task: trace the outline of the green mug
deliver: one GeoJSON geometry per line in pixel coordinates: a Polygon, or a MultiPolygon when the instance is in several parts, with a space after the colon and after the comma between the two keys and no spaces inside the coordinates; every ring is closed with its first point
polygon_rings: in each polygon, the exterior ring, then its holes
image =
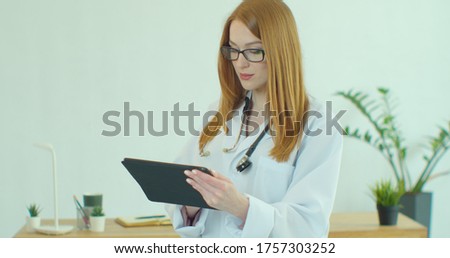
{"type": "Polygon", "coordinates": [[[102,207],[102,203],[103,195],[100,193],[86,193],[84,194],[83,195],[84,207],[92,207],[90,208],[98,207],[96,206],[102,207]]]}

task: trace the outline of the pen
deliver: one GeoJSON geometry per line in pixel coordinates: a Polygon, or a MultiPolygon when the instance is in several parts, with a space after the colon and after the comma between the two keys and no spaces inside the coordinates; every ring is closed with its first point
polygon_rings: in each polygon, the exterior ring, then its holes
{"type": "Polygon", "coordinates": [[[163,218],[166,216],[164,215],[154,215],[152,216],[147,216],[137,217],[134,219],[146,219],[159,218],[163,218]]]}
{"type": "Polygon", "coordinates": [[[76,196],[74,194],[73,196],[74,200],[76,205],[78,209],[82,214],[83,219],[84,223],[88,226],[90,225],[88,217],[83,208],[79,202],[76,196]]]}

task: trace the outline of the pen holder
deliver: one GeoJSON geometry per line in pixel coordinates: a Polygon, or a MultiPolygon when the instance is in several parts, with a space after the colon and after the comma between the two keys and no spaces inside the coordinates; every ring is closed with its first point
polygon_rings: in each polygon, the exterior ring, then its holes
{"type": "MultiPolygon", "coordinates": [[[[89,217],[84,217],[84,215],[80,209],[77,209],[76,212],[77,213],[76,220],[76,225],[79,230],[87,230],[90,228],[89,225],[89,217]]],[[[86,208],[83,208],[85,214],[88,214],[88,212],[86,208]]]]}

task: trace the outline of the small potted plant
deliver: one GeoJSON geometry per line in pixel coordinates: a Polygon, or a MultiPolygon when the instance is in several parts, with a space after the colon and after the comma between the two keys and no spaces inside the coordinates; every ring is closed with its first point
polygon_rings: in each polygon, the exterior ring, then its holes
{"type": "Polygon", "coordinates": [[[397,187],[392,184],[390,180],[381,180],[377,182],[371,188],[372,193],[376,201],[379,220],[380,225],[396,225],[398,216],[400,199],[403,195],[404,191],[401,186],[397,187]]]}
{"type": "Polygon", "coordinates": [[[39,215],[41,211],[41,210],[38,205],[34,204],[30,204],[27,208],[29,215],[29,217],[27,217],[27,231],[30,232],[34,232],[35,228],[39,227],[41,219],[40,219],[39,215]]]}
{"type": "Polygon", "coordinates": [[[105,223],[106,219],[102,208],[103,207],[97,206],[95,207],[94,207],[90,215],[90,226],[91,224],[90,230],[96,232],[103,232],[105,229],[105,223]]]}

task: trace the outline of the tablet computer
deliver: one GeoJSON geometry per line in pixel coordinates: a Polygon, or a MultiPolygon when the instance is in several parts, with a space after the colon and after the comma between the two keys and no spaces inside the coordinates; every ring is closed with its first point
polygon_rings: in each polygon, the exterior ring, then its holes
{"type": "Polygon", "coordinates": [[[128,171],[138,183],[150,201],[184,205],[213,209],[212,207],[208,206],[201,195],[190,185],[186,181],[187,177],[184,173],[185,170],[197,169],[205,173],[210,174],[210,171],[206,168],[199,166],[179,164],[169,163],[154,161],[129,158],[125,158],[122,163],[128,171]]]}

